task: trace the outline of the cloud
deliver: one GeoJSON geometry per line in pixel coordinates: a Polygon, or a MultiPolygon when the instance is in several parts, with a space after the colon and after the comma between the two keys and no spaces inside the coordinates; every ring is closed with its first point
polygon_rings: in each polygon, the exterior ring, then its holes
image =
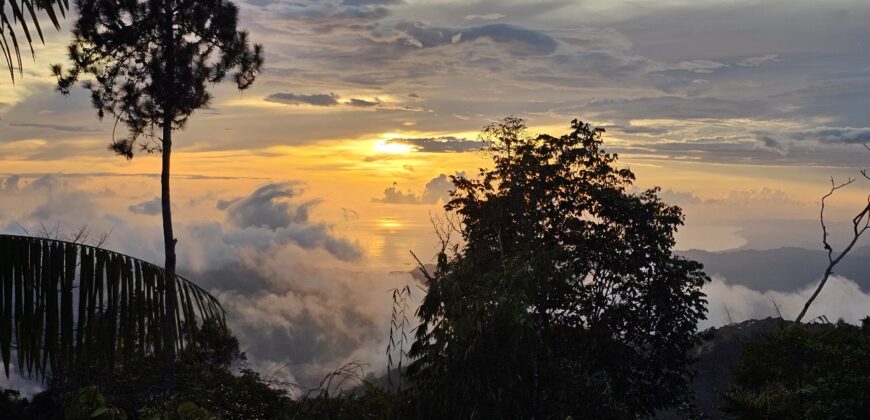
{"type": "Polygon", "coordinates": [[[398,187],[398,183],[393,183],[393,185],[384,190],[384,196],[381,198],[377,198],[373,199],[374,202],[378,202],[390,204],[422,204],[421,199],[414,193],[409,190],[406,192],[402,192],[398,187]]]}
{"type": "Polygon", "coordinates": [[[348,261],[359,259],[362,253],[358,245],[333,235],[329,226],[323,223],[315,223],[310,220],[310,213],[313,207],[319,204],[320,200],[308,200],[297,203],[289,200],[302,194],[301,183],[285,182],[264,185],[256,190],[249,196],[236,201],[226,207],[227,220],[229,224],[240,229],[223,232],[223,238],[235,244],[264,249],[277,244],[286,244],[293,243],[305,249],[324,249],[337,258],[348,261]]]}
{"type": "Polygon", "coordinates": [[[488,13],[490,14],[477,15],[475,14],[467,15],[463,18],[468,21],[481,20],[487,21],[498,20],[507,16],[499,13],[488,13]]]}
{"type": "Polygon", "coordinates": [[[779,140],[770,135],[762,133],[757,133],[755,137],[764,147],[773,150],[779,151],[783,153],[787,152],[785,145],[779,140]]]}
{"type": "MultiPolygon", "coordinates": [[[[455,190],[455,186],[448,176],[444,174],[440,174],[439,176],[433,179],[426,184],[421,200],[423,203],[434,204],[441,202],[448,202],[451,196],[451,191],[455,190]]],[[[458,178],[463,178],[466,176],[464,172],[458,172],[453,175],[458,178]]]]}
{"type": "Polygon", "coordinates": [[[352,209],[345,208],[341,208],[343,215],[345,221],[352,221],[359,220],[360,218],[360,213],[352,209]]]}
{"type": "MultiPolygon", "coordinates": [[[[326,372],[352,360],[370,363],[373,371],[378,372],[386,364],[383,355],[390,314],[388,290],[413,282],[409,275],[383,273],[368,266],[359,244],[335,233],[327,222],[316,220],[309,211],[317,200],[307,199],[301,182],[284,182],[263,185],[226,202],[225,211],[218,212],[205,200],[179,200],[175,219],[180,272],[220,298],[228,313],[228,321],[248,355],[253,367],[264,370],[289,364],[288,377],[305,388],[314,386],[326,372]]],[[[59,226],[67,230],[90,224],[92,232],[113,232],[106,247],[157,263],[162,261],[162,240],[159,218],[139,218],[133,223],[124,214],[139,203],[137,198],[120,195],[105,200],[100,189],[83,189],[88,180],[83,178],[52,176],[36,177],[14,175],[0,180],[0,200],[3,204],[0,216],[0,228],[11,233],[21,233],[17,223],[39,226],[39,221],[54,224],[55,217],[62,216],[59,226]]],[[[360,216],[348,209],[347,220],[360,216]]],[[[182,182],[200,183],[195,179],[182,182]]]]}
{"type": "Polygon", "coordinates": [[[519,55],[548,55],[554,53],[558,46],[557,40],[545,33],[510,24],[495,23],[461,29],[429,26],[423,22],[401,22],[395,25],[395,30],[402,34],[396,42],[402,43],[423,49],[463,43],[468,43],[484,39],[488,39],[498,44],[513,45],[511,51],[519,55]]]}
{"type": "Polygon", "coordinates": [[[361,6],[384,5],[396,5],[403,4],[406,2],[403,0],[342,0],[342,4],[350,6],[361,6]]]}
{"type": "Polygon", "coordinates": [[[272,229],[285,228],[294,223],[306,223],[308,219],[308,210],[317,202],[309,202],[297,207],[291,207],[290,203],[281,200],[296,197],[302,193],[301,186],[297,183],[281,183],[277,184],[268,184],[260,187],[249,196],[228,205],[224,202],[219,202],[218,207],[226,205],[227,219],[232,225],[243,228],[252,227],[263,227],[272,229]]]}
{"type": "Polygon", "coordinates": [[[401,1],[391,0],[277,0],[270,1],[267,0],[264,6],[271,16],[304,22],[332,26],[342,22],[378,20],[389,15],[391,11],[385,6],[401,4],[401,1]]]}
{"type": "Polygon", "coordinates": [[[29,216],[29,220],[45,222],[56,221],[61,224],[66,225],[65,221],[82,219],[87,220],[88,216],[96,216],[96,207],[90,195],[74,190],[65,190],[51,193],[48,197],[46,201],[36,207],[29,216]]]}
{"type": "Polygon", "coordinates": [[[339,97],[333,93],[327,94],[313,94],[309,95],[289,93],[275,93],[268,96],[265,100],[269,102],[291,105],[309,105],[325,107],[337,106],[339,97]]]}
{"type": "Polygon", "coordinates": [[[584,110],[598,118],[624,119],[627,115],[632,119],[667,119],[671,120],[700,119],[718,119],[759,118],[772,111],[767,102],[759,100],[733,99],[726,99],[710,97],[689,98],[671,95],[647,97],[620,100],[612,99],[592,100],[583,107],[570,109],[569,114],[584,110]]]}
{"type": "Polygon", "coordinates": [[[219,210],[225,210],[231,206],[233,204],[242,199],[241,197],[236,197],[238,198],[226,199],[219,199],[216,203],[216,204],[215,208],[219,210]]]}
{"type": "MultiPolygon", "coordinates": [[[[704,286],[703,291],[707,294],[708,306],[708,319],[700,323],[701,328],[724,325],[730,322],[740,322],[750,319],[759,319],[778,315],[775,304],[785,319],[793,320],[799,313],[810,296],[815,290],[815,285],[810,285],[795,292],[788,293],[769,291],[762,292],[750,289],[744,286],[732,284],[724,278],[715,278],[712,282],[704,286]]],[[[817,299],[810,308],[805,319],[810,320],[822,316],[833,322],[842,319],[851,323],[858,323],[868,315],[867,309],[870,305],[870,293],[862,291],[855,282],[841,276],[832,276],[817,299]]]]}
{"type": "Polygon", "coordinates": [[[28,128],[45,129],[64,132],[77,133],[95,133],[100,132],[103,130],[88,127],[69,125],[54,124],[34,123],[10,123],[9,126],[13,127],[28,128]]]}
{"type": "Polygon", "coordinates": [[[627,134],[637,134],[655,136],[660,136],[669,132],[669,129],[664,127],[643,126],[627,125],[606,125],[601,127],[608,131],[615,131],[627,134]]]}
{"type": "Polygon", "coordinates": [[[376,107],[382,103],[381,100],[376,98],[374,101],[353,98],[346,102],[346,104],[353,107],[366,108],[376,107]]]}
{"type": "Polygon", "coordinates": [[[776,54],[766,54],[766,55],[750,57],[742,60],[737,63],[738,66],[743,67],[758,67],[767,64],[774,63],[782,61],[781,60],[780,56],[776,54]]]}
{"type": "Polygon", "coordinates": [[[129,206],[128,208],[130,212],[137,214],[146,215],[156,215],[161,214],[162,210],[162,203],[160,197],[156,197],[152,199],[144,202],[129,206]]]}
{"type": "MultiPolygon", "coordinates": [[[[384,190],[384,197],[372,199],[375,202],[394,204],[421,204],[430,205],[448,202],[455,187],[449,176],[445,174],[440,175],[429,181],[426,185],[423,191],[419,196],[411,191],[403,192],[399,189],[397,183],[384,190]]],[[[467,175],[463,172],[456,172],[453,176],[460,178],[467,175]]]]}
{"type": "Polygon", "coordinates": [[[430,153],[458,153],[474,151],[479,151],[485,146],[485,142],[476,140],[471,140],[449,136],[444,137],[426,138],[398,138],[385,140],[387,144],[401,144],[413,146],[416,151],[430,153]]]}
{"type": "Polygon", "coordinates": [[[0,190],[7,193],[13,193],[18,192],[19,188],[19,183],[22,178],[18,175],[12,175],[7,178],[1,183],[2,187],[0,190]]]}
{"type": "Polygon", "coordinates": [[[865,144],[870,142],[870,127],[852,128],[854,127],[820,127],[818,128],[791,133],[792,137],[798,140],[814,140],[821,143],[836,144],[865,144]]]}
{"type": "Polygon", "coordinates": [[[706,74],[712,73],[716,70],[729,67],[725,64],[709,60],[690,60],[688,61],[683,61],[668,69],[677,70],[682,70],[695,73],[706,74]]]}

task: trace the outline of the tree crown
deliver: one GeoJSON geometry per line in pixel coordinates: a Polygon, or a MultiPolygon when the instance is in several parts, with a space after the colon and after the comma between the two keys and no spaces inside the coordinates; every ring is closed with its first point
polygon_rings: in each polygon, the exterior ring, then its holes
{"type": "Polygon", "coordinates": [[[52,68],[59,79],[58,88],[63,93],[68,93],[82,75],[91,75],[94,79],[83,82],[83,87],[91,92],[91,98],[100,118],[108,114],[127,127],[129,135],[120,139],[113,139],[112,150],[131,159],[137,144],[145,151],[159,150],[159,146],[141,139],[153,140],[152,128],[169,122],[173,128],[182,128],[196,110],[209,105],[211,97],[206,85],[221,82],[230,74],[239,89],[247,89],[253,82],[263,63],[262,45],[251,45],[246,32],[237,30],[238,8],[229,0],[77,0],[79,18],[73,31],[75,39],[69,48],[70,69],[65,72],[59,64],[52,68]]]}
{"type": "Polygon", "coordinates": [[[674,234],[683,221],[681,209],[661,202],[656,188],[638,192],[632,171],[617,166],[617,156],[601,150],[603,130],[574,120],[569,134],[557,137],[547,135],[529,136],[523,120],[511,117],[486,128],[483,133],[494,166],[481,170],[477,178],[453,178],[456,189],[446,209],[457,215],[463,243],[443,248],[436,271],[429,276],[429,289],[418,313],[422,322],[410,354],[417,359],[409,370],[432,407],[457,407],[464,412],[440,414],[461,417],[476,414],[485,416],[564,417],[568,415],[606,418],[650,415],[662,407],[674,406],[685,392],[697,321],[705,315],[704,296],[699,289],[707,279],[698,264],[673,255],[674,234]]]}

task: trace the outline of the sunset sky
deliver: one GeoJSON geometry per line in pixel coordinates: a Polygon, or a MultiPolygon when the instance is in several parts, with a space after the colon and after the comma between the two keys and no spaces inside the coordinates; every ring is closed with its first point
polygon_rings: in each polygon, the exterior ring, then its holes
{"type": "MultiPolygon", "coordinates": [[[[508,115],[524,117],[533,133],[563,134],[574,117],[607,129],[605,147],[638,175],[638,187],[662,186],[665,199],[686,209],[687,222],[678,239],[678,249],[767,249],[793,245],[819,249],[818,204],[831,182],[857,176],[870,159],[870,69],[870,3],[858,1],[576,0],[240,0],[241,24],[266,50],[266,69],[251,89],[240,94],[229,85],[216,86],[212,108],[198,112],[175,140],[173,192],[182,271],[217,295],[230,311],[231,324],[256,365],[266,370],[289,364],[288,375],[302,383],[345,361],[357,359],[381,366],[391,288],[413,283],[411,250],[429,263],[436,247],[430,219],[441,217],[451,174],[474,175],[487,161],[476,135],[484,125],[508,115]]],[[[70,231],[87,224],[95,234],[111,232],[107,247],[162,263],[157,156],[139,155],[129,162],[108,152],[114,122],[98,120],[84,89],[63,97],[55,91],[47,66],[64,60],[64,47],[70,40],[68,20],[62,32],[50,34],[15,85],[0,77],[0,230],[6,233],[36,232],[42,223],[70,231]]],[[[835,196],[830,212],[836,243],[845,231],[839,227],[866,203],[868,181],[860,181],[835,196]]],[[[870,295],[847,293],[851,284],[843,278],[839,293],[858,299],[841,307],[870,305],[870,295]]],[[[711,301],[741,294],[720,280],[711,301]]],[[[711,309],[710,326],[723,322],[719,308],[711,309]]],[[[782,294],[788,311],[801,300],[782,294]]],[[[760,289],[756,301],[771,296],[760,289]]]]}

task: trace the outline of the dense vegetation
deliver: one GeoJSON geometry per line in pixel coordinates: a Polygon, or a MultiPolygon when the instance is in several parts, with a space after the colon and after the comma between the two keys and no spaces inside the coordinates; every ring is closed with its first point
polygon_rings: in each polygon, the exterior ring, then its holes
{"type": "Polygon", "coordinates": [[[741,419],[870,419],[870,318],[866,318],[861,327],[843,322],[805,325],[791,324],[748,344],[735,371],[735,387],[725,395],[725,409],[741,419]]]}
{"type": "Polygon", "coordinates": [[[634,173],[617,165],[617,157],[601,150],[602,130],[574,120],[569,134],[558,137],[527,135],[522,119],[509,118],[485,130],[494,167],[475,178],[455,178],[456,191],[446,208],[457,215],[462,244],[451,248],[447,240],[436,271],[428,276],[429,291],[419,311],[421,322],[410,356],[415,359],[409,370],[419,396],[420,412],[438,418],[581,418],[633,418],[682,404],[690,374],[690,350],[695,343],[696,324],[706,313],[704,296],[699,290],[706,280],[700,265],[673,255],[674,233],[683,220],[680,209],[661,202],[656,189],[632,193],[634,173]]]}

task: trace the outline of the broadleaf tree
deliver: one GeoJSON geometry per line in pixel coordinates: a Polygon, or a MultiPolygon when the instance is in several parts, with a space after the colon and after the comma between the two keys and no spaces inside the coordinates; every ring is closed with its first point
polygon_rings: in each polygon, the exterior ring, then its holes
{"type": "MultiPolygon", "coordinates": [[[[176,240],[173,229],[170,194],[171,157],[174,131],[183,128],[195,111],[208,106],[212,97],[208,89],[209,85],[218,83],[230,76],[241,91],[252,85],[263,64],[262,45],[251,45],[247,32],[238,30],[238,7],[228,0],[77,0],[76,5],[79,16],[73,30],[74,40],[69,47],[69,69],[57,64],[53,68],[60,92],[68,95],[79,79],[87,78],[81,85],[91,93],[92,102],[101,119],[108,115],[127,128],[126,136],[113,137],[110,149],[130,160],[138,150],[162,154],[161,195],[166,272],[176,272],[176,240]]],[[[167,381],[172,382],[175,353],[167,354],[167,381]]],[[[166,299],[167,313],[175,313],[174,300],[166,299]]],[[[174,341],[175,330],[170,326],[166,329],[168,342],[174,341]]]]}
{"type": "Polygon", "coordinates": [[[493,162],[491,169],[482,169],[477,177],[454,177],[455,191],[445,209],[456,217],[446,230],[461,233],[461,242],[452,245],[448,235],[441,235],[445,243],[434,272],[421,267],[428,279],[428,291],[418,311],[421,321],[410,355],[414,361],[408,370],[417,392],[418,413],[431,418],[633,418],[652,415],[659,410],[683,405],[691,372],[691,355],[698,321],[706,315],[705,298],[700,287],[709,280],[700,264],[676,256],[674,234],[683,221],[682,209],[661,202],[657,189],[637,190],[632,170],[618,165],[617,156],[602,150],[603,130],[575,120],[570,133],[562,136],[528,135],[524,120],[512,116],[487,128],[483,135],[493,162]]]}

